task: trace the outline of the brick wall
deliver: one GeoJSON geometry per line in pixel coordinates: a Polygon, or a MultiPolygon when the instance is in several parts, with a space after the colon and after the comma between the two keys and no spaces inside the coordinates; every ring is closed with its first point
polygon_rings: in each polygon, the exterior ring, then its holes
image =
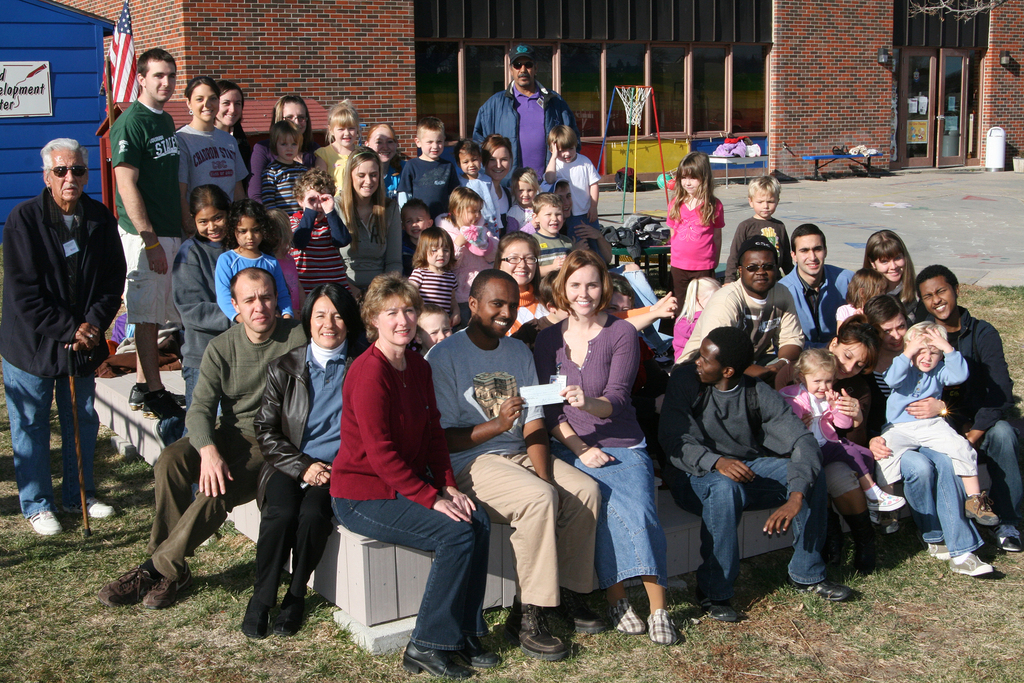
{"type": "MultiPolygon", "coordinates": [[[[137,0],[131,4],[137,53],[159,46],[174,54],[178,67],[178,99],[189,79],[200,74],[237,81],[248,97],[273,99],[289,93],[315,98],[328,109],[342,98],[352,98],[364,123],[393,122],[403,151],[414,154],[412,140],[415,133],[415,61],[413,39],[413,0],[312,0],[299,4],[278,0],[137,0]]],[[[116,22],[123,0],[61,0],[62,4],[94,13],[116,22]]]]}
{"type": "Polygon", "coordinates": [[[990,18],[989,44],[981,65],[982,79],[981,164],[985,165],[985,142],[987,131],[995,125],[1004,128],[1006,136],[1006,168],[1012,167],[1011,158],[1018,154],[1024,154],[1024,107],[1021,100],[1023,82],[1021,71],[1024,58],[1024,12],[1018,3],[1008,3],[993,11],[990,18]],[[1011,54],[1011,65],[1006,67],[999,65],[999,52],[1009,50],[1011,54]]]}
{"type": "MultiPolygon", "coordinates": [[[[866,144],[885,153],[872,164],[887,167],[891,125],[892,72],[877,63],[878,47],[891,47],[893,32],[893,0],[774,0],[774,21],[770,71],[769,140],[772,165],[779,172],[795,178],[804,178],[813,174],[813,163],[799,159],[804,155],[830,153],[833,146],[866,144]],[[787,144],[796,158],[782,147],[787,144]]],[[[845,172],[850,165],[834,161],[828,171],[845,172]]]]}

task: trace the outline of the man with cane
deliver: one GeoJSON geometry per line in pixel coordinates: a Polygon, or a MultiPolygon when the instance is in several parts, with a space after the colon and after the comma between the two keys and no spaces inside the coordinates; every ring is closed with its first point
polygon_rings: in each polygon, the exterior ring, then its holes
{"type": "Polygon", "coordinates": [[[64,509],[97,518],[110,516],[115,510],[97,499],[93,479],[93,460],[99,422],[93,406],[95,383],[93,373],[108,354],[104,333],[119,310],[127,270],[115,219],[108,209],[82,192],[88,180],[87,150],[70,138],[52,140],[41,151],[46,186],[40,195],[15,206],[4,226],[4,282],[0,338],[4,387],[10,422],[15,469],[22,511],[37,533],[51,536],[63,530],[57,518],[50,473],[50,410],[55,392],[62,435],[63,474],[62,501],[64,509]],[[76,443],[82,458],[76,459],[76,443]]]}

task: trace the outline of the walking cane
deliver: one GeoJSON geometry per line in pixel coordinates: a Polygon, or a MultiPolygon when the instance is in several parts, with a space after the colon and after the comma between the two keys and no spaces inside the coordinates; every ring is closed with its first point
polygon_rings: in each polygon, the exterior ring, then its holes
{"type": "Polygon", "coordinates": [[[75,379],[75,354],[72,345],[68,345],[68,375],[73,421],[75,448],[77,463],[83,523],[83,537],[87,538],[92,534],[89,524],[84,477],[77,406],[75,379]]]}

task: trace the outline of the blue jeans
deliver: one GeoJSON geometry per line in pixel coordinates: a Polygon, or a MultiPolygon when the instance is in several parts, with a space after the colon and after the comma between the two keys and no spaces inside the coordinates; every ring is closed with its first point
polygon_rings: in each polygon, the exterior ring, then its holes
{"type": "Polygon", "coordinates": [[[182,375],[185,385],[185,408],[186,412],[190,408],[192,401],[192,397],[194,389],[198,382],[200,375],[200,369],[196,367],[183,366],[181,370],[182,375]]]}
{"type": "Polygon", "coordinates": [[[1021,505],[1024,492],[1018,459],[1019,440],[1016,431],[1007,421],[999,420],[985,434],[978,446],[979,460],[986,463],[991,480],[991,487],[989,493],[993,503],[993,510],[999,516],[1001,525],[1015,527],[1021,522],[1021,505]]]}
{"type": "MultiPolygon", "coordinates": [[[[62,501],[65,507],[81,505],[69,382],[67,378],[48,378],[36,376],[17,368],[4,359],[2,363],[4,386],[10,424],[16,478],[22,512],[27,519],[42,511],[56,512],[50,470],[50,412],[55,392],[61,429],[63,466],[62,501]]],[[[94,408],[95,377],[77,377],[75,381],[84,480],[87,497],[96,496],[93,475],[93,463],[99,420],[94,408]]]]}
{"type": "Polygon", "coordinates": [[[947,455],[925,448],[915,451],[905,451],[901,457],[900,467],[904,482],[904,494],[916,525],[926,543],[939,544],[945,543],[952,557],[964,555],[980,548],[984,544],[974,525],[965,517],[964,506],[966,498],[961,480],[954,472],[952,461],[947,455]]]}
{"type": "MultiPolygon", "coordinates": [[[[589,222],[586,214],[576,215],[567,217],[565,221],[565,225],[568,237],[575,243],[577,239],[575,231],[576,226],[584,225],[596,228],[600,233],[600,228],[599,224],[589,222]]],[[[595,253],[599,253],[598,241],[592,238],[587,240],[589,248],[595,253]]]]}
{"type": "MultiPolygon", "coordinates": [[[[655,305],[659,300],[656,294],[649,283],[643,270],[624,271],[624,266],[618,266],[608,270],[619,274],[626,278],[632,287],[636,296],[634,302],[634,307],[640,308],[655,305]]],[[[657,355],[669,354],[672,349],[673,337],[659,332],[655,323],[641,330],[640,334],[657,355]]]]}
{"type": "MultiPolygon", "coordinates": [[[[702,563],[697,572],[698,587],[711,600],[730,600],[734,594],[734,583],[739,573],[739,550],[738,527],[743,511],[768,509],[780,506],[788,500],[788,458],[763,457],[744,463],[757,475],[751,483],[738,483],[716,471],[697,477],[675,470],[670,483],[673,498],[680,507],[702,517],[701,536],[701,551],[702,563]]],[[[794,552],[787,571],[794,582],[805,584],[818,583],[826,578],[825,565],[821,557],[826,529],[827,490],[822,470],[804,500],[800,511],[792,521],[794,552]]]]}
{"type": "Polygon", "coordinates": [[[642,448],[602,448],[603,451],[616,459],[601,467],[593,468],[587,466],[561,443],[553,440],[551,449],[553,454],[597,481],[601,492],[601,504],[596,531],[594,560],[600,588],[605,589],[626,579],[641,576],[655,576],[660,585],[667,586],[667,542],[658,514],[652,460],[642,448]]]}
{"type": "Polygon", "coordinates": [[[399,495],[394,499],[365,501],[334,498],[332,504],[334,515],[347,530],[384,542],[406,546],[435,553],[411,639],[419,647],[452,651],[462,649],[465,635],[485,636],[488,632],[482,613],[487,577],[490,523],[486,513],[478,506],[472,517],[472,524],[453,520],[444,514],[424,507],[399,495]]]}

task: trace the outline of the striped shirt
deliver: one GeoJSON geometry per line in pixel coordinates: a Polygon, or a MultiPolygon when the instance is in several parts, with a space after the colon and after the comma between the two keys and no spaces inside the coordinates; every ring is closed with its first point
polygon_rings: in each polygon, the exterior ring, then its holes
{"type": "Polygon", "coordinates": [[[263,205],[267,210],[274,209],[280,209],[290,214],[301,210],[294,190],[297,179],[310,169],[300,163],[286,165],[274,158],[263,171],[261,187],[261,197],[263,205]]]}
{"type": "MultiPolygon", "coordinates": [[[[294,260],[300,283],[307,293],[318,285],[333,282],[349,287],[346,266],[337,246],[333,244],[330,228],[326,216],[320,214],[315,220],[309,242],[304,249],[290,248],[289,253],[294,260]]],[[[291,215],[290,222],[293,233],[299,225],[303,215],[301,210],[291,215]]]]}
{"type": "Polygon", "coordinates": [[[457,285],[457,279],[454,272],[448,271],[437,273],[429,269],[419,268],[413,270],[408,281],[417,288],[424,302],[436,305],[444,309],[450,316],[451,312],[452,295],[457,285]]]}

